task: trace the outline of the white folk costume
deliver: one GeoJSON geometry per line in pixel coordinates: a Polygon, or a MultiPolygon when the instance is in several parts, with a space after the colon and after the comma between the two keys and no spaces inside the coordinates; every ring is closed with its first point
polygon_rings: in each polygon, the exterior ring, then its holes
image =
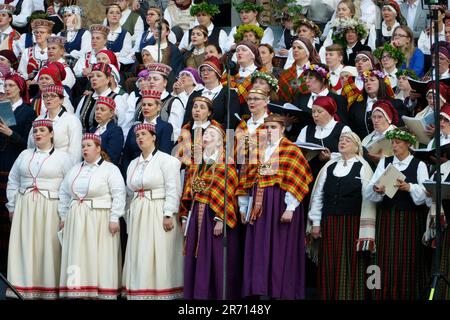
{"type": "MultiPolygon", "coordinates": [[[[61,248],[57,235],[60,224],[60,218],[58,214],[58,191],[65,174],[69,171],[71,162],[67,154],[52,147],[50,150],[30,149],[24,150],[18,157],[10,171],[7,188],[8,208],[9,212],[14,212],[9,245],[8,266],[8,279],[21,294],[27,299],[57,299],[58,293],[60,270],[61,248]]],[[[15,297],[14,292],[7,290],[7,297],[15,297]]]]}
{"type": "Polygon", "coordinates": [[[145,159],[142,155],[132,161],[128,167],[127,174],[127,185],[129,193],[132,198],[127,220],[128,237],[123,276],[123,295],[130,299],[174,299],[183,297],[183,237],[176,217],[174,217],[174,228],[167,232],[163,229],[163,217],[172,217],[178,211],[181,194],[180,162],[175,158],[160,151],[156,151],[145,159]]]}
{"type": "Polygon", "coordinates": [[[111,163],[99,158],[95,163],[91,164],[84,162],[74,166],[65,177],[60,190],[60,202],[58,208],[62,221],[64,221],[60,285],[60,298],[85,298],[116,299],[120,289],[121,267],[121,260],[120,237],[119,233],[112,235],[109,229],[109,222],[118,222],[119,218],[124,214],[126,193],[124,181],[118,168],[111,163]]]}
{"type": "Polygon", "coordinates": [[[48,59],[47,48],[41,49],[36,43],[31,47],[26,49],[22,54],[18,68],[18,72],[27,80],[32,80],[37,74],[40,69],[44,66],[48,59]],[[34,75],[31,78],[30,75],[34,75]]]}
{"type": "MultiPolygon", "coordinates": [[[[73,114],[69,113],[63,108],[53,120],[54,139],[54,143],[55,149],[67,152],[70,157],[70,161],[73,166],[81,160],[81,151],[82,129],[80,120],[73,114]]],[[[33,137],[33,130],[31,128],[28,139],[28,148],[32,148],[36,146],[33,137]]],[[[40,116],[36,119],[50,119],[47,112],[44,116],[40,116]]]]}

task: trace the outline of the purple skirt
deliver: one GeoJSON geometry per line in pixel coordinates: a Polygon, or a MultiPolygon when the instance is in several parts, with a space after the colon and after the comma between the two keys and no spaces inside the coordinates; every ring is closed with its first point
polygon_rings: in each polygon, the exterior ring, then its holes
{"type": "Polygon", "coordinates": [[[305,233],[303,213],[303,207],[301,203],[295,211],[291,223],[281,223],[280,219],[286,208],[284,200],[285,192],[278,185],[264,188],[263,203],[263,212],[253,225],[247,225],[245,244],[244,261],[243,296],[266,296],[277,299],[305,299],[305,233]]]}
{"type": "MultiPolygon", "coordinates": [[[[213,231],[215,225],[214,214],[207,204],[203,218],[199,237],[198,256],[194,257],[198,238],[197,223],[199,206],[199,202],[195,202],[188,227],[187,236],[185,240],[184,279],[184,299],[222,299],[223,283],[223,245],[222,236],[214,236],[213,231]]],[[[241,298],[241,285],[242,279],[241,254],[237,229],[227,228],[228,245],[227,260],[227,299],[237,299],[241,298]]]]}

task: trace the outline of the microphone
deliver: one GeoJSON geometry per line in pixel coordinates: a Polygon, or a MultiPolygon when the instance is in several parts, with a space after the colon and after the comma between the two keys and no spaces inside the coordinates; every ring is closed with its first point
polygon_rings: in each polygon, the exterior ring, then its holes
{"type": "Polygon", "coordinates": [[[230,75],[233,76],[237,74],[239,70],[237,63],[232,60],[232,57],[234,53],[234,51],[230,51],[226,53],[224,64],[225,68],[230,75]]]}

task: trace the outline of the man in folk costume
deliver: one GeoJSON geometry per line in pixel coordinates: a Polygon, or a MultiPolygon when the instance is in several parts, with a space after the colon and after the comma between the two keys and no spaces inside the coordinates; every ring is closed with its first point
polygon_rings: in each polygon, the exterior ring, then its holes
{"type": "Polygon", "coordinates": [[[20,38],[20,33],[11,27],[12,17],[15,7],[8,4],[0,4],[0,50],[13,50],[17,57],[20,53],[16,43],[20,38]]]}
{"type": "Polygon", "coordinates": [[[51,36],[54,22],[48,20],[42,19],[36,19],[32,21],[31,26],[34,35],[36,39],[36,43],[23,52],[20,61],[19,65],[18,70],[26,80],[33,80],[39,71],[40,68],[46,63],[48,59],[47,49],[47,38],[51,36]]]}
{"type": "MultiPolygon", "coordinates": [[[[219,27],[214,25],[212,21],[213,17],[221,13],[218,6],[214,4],[210,4],[205,1],[197,4],[192,5],[190,9],[190,14],[194,17],[196,17],[199,24],[205,26],[208,31],[208,44],[216,44],[224,51],[228,36],[226,32],[219,27]]],[[[191,37],[192,29],[190,29],[188,33],[185,33],[179,45],[179,50],[192,50],[191,41],[191,37]]]]}
{"type": "Polygon", "coordinates": [[[59,36],[51,36],[47,39],[48,57],[48,62],[57,62],[61,63],[64,67],[65,72],[66,76],[62,83],[66,88],[70,90],[75,84],[75,76],[71,68],[68,66],[64,57],[66,55],[64,46],[66,41],[65,37],[59,36]]]}
{"type": "Polygon", "coordinates": [[[93,64],[97,63],[96,56],[97,53],[102,50],[107,50],[106,43],[107,45],[107,37],[110,31],[109,27],[98,24],[94,24],[90,26],[91,40],[91,44],[92,50],[87,52],[83,56],[79,58],[73,69],[76,77],[86,77],[91,72],[91,68],[93,64]]]}
{"type": "Polygon", "coordinates": [[[259,149],[257,161],[249,164],[241,174],[237,191],[240,213],[242,222],[247,224],[245,240],[243,286],[243,296],[264,296],[277,299],[305,299],[305,248],[303,208],[302,203],[303,199],[309,191],[309,184],[313,179],[309,166],[300,149],[284,137],[287,118],[273,114],[264,119],[264,123],[267,130],[267,142],[259,149]]]}
{"type": "Polygon", "coordinates": [[[160,113],[161,120],[169,122],[173,128],[173,141],[176,141],[181,132],[185,111],[185,107],[180,99],[171,95],[166,89],[169,77],[173,69],[169,66],[161,63],[153,63],[148,66],[149,75],[148,76],[150,85],[149,89],[160,91],[162,92],[161,97],[162,106],[160,113]]]}
{"type": "Polygon", "coordinates": [[[171,28],[177,27],[181,28],[185,33],[196,24],[196,18],[190,15],[190,9],[192,5],[192,0],[175,0],[167,6],[164,12],[164,18],[169,24],[171,28]]]}
{"type": "Polygon", "coordinates": [[[211,123],[206,129],[202,138],[204,149],[199,162],[190,164],[187,168],[185,188],[181,199],[180,212],[182,227],[185,232],[185,256],[184,299],[218,299],[222,298],[223,268],[223,253],[222,234],[224,219],[224,212],[226,212],[226,218],[228,245],[227,264],[227,299],[241,299],[241,246],[239,242],[237,207],[236,199],[234,195],[238,184],[238,175],[234,166],[224,162],[224,152],[225,132],[220,125],[211,123]],[[227,180],[225,180],[226,165],[228,169],[227,180]],[[227,200],[226,209],[224,201],[225,196],[227,200]]]}
{"type": "Polygon", "coordinates": [[[329,68],[330,72],[329,82],[330,84],[330,90],[338,94],[340,94],[342,87],[342,83],[340,80],[340,73],[344,67],[343,63],[344,53],[342,46],[338,44],[334,44],[325,48],[326,52],[325,57],[326,63],[329,68]]]}
{"type": "MultiPolygon", "coordinates": [[[[262,25],[257,21],[261,13],[264,9],[262,5],[259,4],[254,1],[246,0],[234,6],[237,12],[238,12],[242,23],[239,25],[249,25],[247,24],[255,25],[262,28],[264,31],[264,35],[261,41],[262,44],[266,44],[273,45],[274,37],[273,31],[270,27],[262,25]]],[[[224,51],[230,51],[235,49],[236,47],[234,36],[237,30],[237,26],[234,26],[231,30],[228,36],[228,40],[224,51]]]]}

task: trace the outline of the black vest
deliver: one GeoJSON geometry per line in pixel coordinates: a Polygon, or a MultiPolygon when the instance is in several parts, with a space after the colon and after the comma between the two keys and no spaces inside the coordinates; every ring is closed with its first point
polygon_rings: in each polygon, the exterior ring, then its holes
{"type": "Polygon", "coordinates": [[[323,208],[322,210],[323,216],[330,215],[358,215],[361,213],[362,195],[361,189],[362,185],[361,180],[354,178],[360,176],[360,172],[362,167],[362,162],[355,162],[347,175],[342,177],[337,177],[332,173],[337,164],[337,162],[327,167],[327,175],[323,190],[323,208]]]}
{"type": "MultiPolygon", "coordinates": [[[[381,203],[381,207],[386,210],[393,208],[397,208],[403,211],[417,211],[418,206],[414,203],[411,197],[409,192],[403,191],[398,190],[394,197],[391,199],[385,195],[381,203]]],[[[417,184],[417,171],[420,160],[414,157],[413,158],[408,166],[405,170],[401,171],[406,177],[404,182],[410,183],[417,184]]],[[[394,157],[385,157],[385,168],[393,162],[394,157]]]]}
{"type": "Polygon", "coordinates": [[[292,46],[292,44],[294,40],[295,36],[292,36],[290,30],[288,29],[284,29],[284,41],[285,47],[288,51],[292,46]]]}
{"type": "MultiPolygon", "coordinates": [[[[80,111],[80,118],[82,125],[83,129],[83,133],[87,132],[91,132],[92,127],[93,128],[97,128],[98,124],[95,119],[95,108],[94,108],[96,101],[93,97],[93,93],[85,97],[85,99],[80,111]]],[[[112,92],[106,96],[114,100],[117,95],[116,93],[112,92]]]]}
{"type": "Polygon", "coordinates": [[[339,140],[342,130],[343,129],[345,125],[339,122],[337,122],[335,126],[329,136],[328,136],[323,139],[319,139],[314,137],[315,131],[315,125],[311,125],[307,126],[306,133],[306,142],[313,143],[320,145],[322,145],[329,149],[330,149],[331,152],[338,152],[338,146],[339,140]]]}

